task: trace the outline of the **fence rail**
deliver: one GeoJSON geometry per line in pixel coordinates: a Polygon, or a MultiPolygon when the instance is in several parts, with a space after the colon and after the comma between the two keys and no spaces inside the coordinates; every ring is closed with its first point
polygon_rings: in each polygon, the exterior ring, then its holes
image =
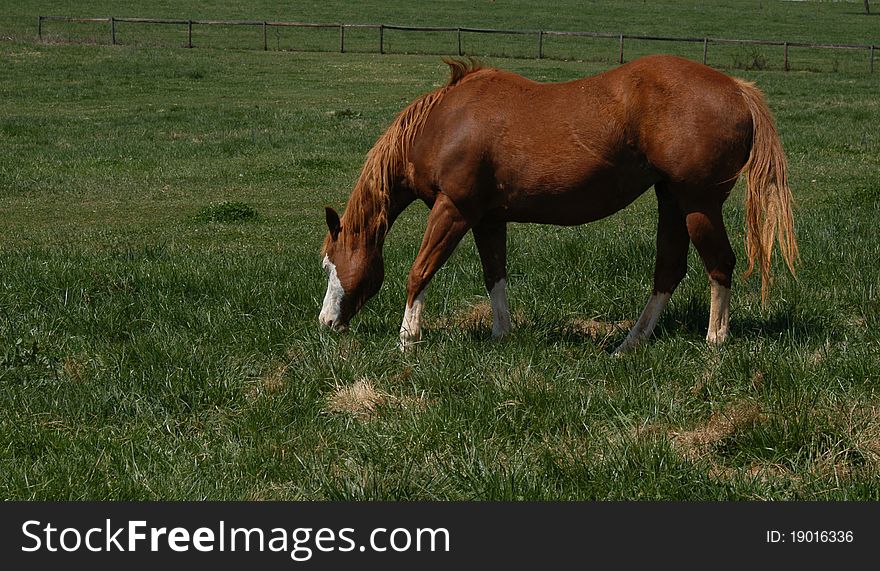
{"type": "Polygon", "coordinates": [[[626,40],[689,43],[703,43],[703,64],[708,63],[708,49],[711,44],[722,44],[783,47],[784,56],[783,67],[787,72],[790,68],[789,47],[825,50],[860,50],[868,52],[868,65],[870,73],[874,71],[876,46],[872,44],[844,44],[773,40],[696,37],[676,37],[583,31],[566,31],[420,26],[409,26],[385,24],[318,23],[250,20],[185,19],[94,17],[38,16],[38,38],[42,42],[44,22],[55,21],[78,23],[108,23],[110,27],[110,41],[114,46],[117,42],[116,23],[172,25],[187,27],[187,48],[193,48],[193,27],[198,26],[247,26],[260,28],[262,32],[262,50],[269,50],[268,28],[279,28],[337,29],[339,33],[339,52],[346,52],[345,35],[346,29],[370,29],[378,31],[378,53],[386,53],[384,30],[412,32],[436,32],[457,34],[457,56],[465,55],[462,46],[462,34],[485,34],[535,37],[537,48],[535,54],[536,58],[544,58],[544,37],[579,37],[613,39],[618,41],[618,63],[624,63],[624,48],[626,40]]]}

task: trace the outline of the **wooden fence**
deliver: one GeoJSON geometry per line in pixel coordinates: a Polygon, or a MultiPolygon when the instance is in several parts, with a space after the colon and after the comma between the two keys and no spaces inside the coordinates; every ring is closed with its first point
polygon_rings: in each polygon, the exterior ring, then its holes
{"type": "Polygon", "coordinates": [[[704,65],[708,63],[709,46],[713,44],[725,44],[759,46],[775,46],[783,48],[783,69],[790,70],[789,49],[793,47],[823,50],[858,50],[867,52],[867,63],[869,71],[873,73],[875,60],[875,45],[853,44],[832,44],[770,40],[746,40],[742,39],[675,37],[605,33],[599,32],[501,29],[453,27],[406,26],[382,24],[315,23],[244,20],[195,20],[139,18],[88,18],[53,16],[38,16],[38,38],[43,41],[44,22],[55,21],[82,23],[108,23],[110,44],[117,45],[117,23],[167,25],[185,27],[187,32],[187,47],[193,48],[193,31],[195,26],[247,26],[261,30],[262,50],[269,50],[268,32],[269,28],[304,28],[338,30],[338,51],[344,53],[346,49],[346,30],[359,29],[371,29],[377,32],[376,43],[377,53],[386,54],[385,30],[409,32],[437,32],[455,34],[457,39],[457,56],[465,55],[462,46],[462,34],[486,34],[516,36],[532,36],[535,40],[535,58],[545,58],[544,42],[546,37],[568,37],[601,38],[616,40],[617,48],[617,62],[623,63],[626,40],[702,44],[702,57],[704,65]]]}

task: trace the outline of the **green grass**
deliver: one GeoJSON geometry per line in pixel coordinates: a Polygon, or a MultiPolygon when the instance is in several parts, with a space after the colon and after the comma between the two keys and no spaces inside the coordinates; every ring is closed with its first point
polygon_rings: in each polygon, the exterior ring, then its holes
{"type": "MultiPolygon", "coordinates": [[[[65,0],[24,0],[0,12],[0,37],[31,41],[37,34],[37,16],[120,17],[270,21],[488,28],[522,30],[584,31],[620,34],[694,38],[751,39],[830,44],[877,44],[877,15],[866,15],[860,2],[796,2],[753,0],[708,3],[696,0],[637,1],[597,0],[590,1],[564,0],[549,5],[517,0],[386,2],[358,3],[334,1],[288,5],[262,0],[251,2],[227,2],[215,0],[180,2],[157,0],[124,6],[109,0],[87,0],[72,6],[65,0]]],[[[616,38],[543,37],[543,51],[546,58],[584,60],[607,65],[617,62],[619,46],[616,38]]],[[[823,50],[793,46],[788,57],[792,69],[828,71],[868,71],[868,50],[823,50]]],[[[783,47],[710,44],[708,58],[715,66],[782,70],[784,63],[783,47]]],[[[465,54],[482,56],[533,58],[538,53],[537,37],[463,33],[460,46],[465,54]]],[[[389,53],[456,54],[459,48],[456,32],[414,32],[385,30],[384,47],[389,53]]],[[[275,28],[268,29],[267,45],[271,50],[339,51],[339,29],[275,28]]],[[[122,45],[146,47],[181,47],[188,44],[187,26],[122,23],[116,25],[116,39],[122,45]]],[[[254,26],[197,26],[193,30],[193,46],[202,48],[263,49],[262,29],[254,26]]],[[[70,23],[46,21],[42,37],[49,42],[111,43],[109,23],[70,23]]],[[[625,44],[626,58],[662,51],[702,60],[703,43],[654,42],[628,39],[625,44]]],[[[378,52],[379,42],[377,29],[348,29],[344,35],[347,52],[378,52]]]]}
{"type": "MultiPolygon", "coordinates": [[[[585,30],[648,35],[734,37],[850,43],[877,43],[875,16],[864,15],[862,2],[789,2],[774,0],[749,0],[702,2],[698,0],[629,1],[601,0],[561,0],[549,5],[520,0],[428,0],[410,3],[396,1],[357,3],[335,0],[286,4],[265,0],[246,2],[229,2],[222,0],[192,0],[184,2],[157,0],[122,6],[112,0],[83,0],[73,5],[67,0],[23,0],[5,8],[0,17],[0,27],[9,35],[28,38],[36,35],[37,15],[100,17],[146,17],[194,19],[234,19],[338,23],[357,23],[437,26],[488,27],[511,29],[585,30]]],[[[105,25],[100,27],[109,36],[105,25]]]]}
{"type": "MultiPolygon", "coordinates": [[[[620,323],[636,318],[650,290],[657,208],[650,192],[615,217],[574,229],[519,224],[510,229],[509,255],[514,334],[503,342],[491,342],[479,263],[469,238],[429,286],[424,346],[404,356],[394,346],[404,303],[404,282],[424,228],[426,207],[414,204],[395,225],[386,245],[386,284],[344,335],[318,330],[317,314],[326,283],[317,255],[325,230],[322,206],[342,207],[372,142],[408,100],[444,82],[446,71],[438,57],[67,44],[38,45],[29,35],[34,3],[0,17],[0,62],[0,373],[0,498],[32,499],[880,499],[880,418],[877,411],[880,366],[876,221],[880,212],[878,79],[862,70],[735,70],[765,90],[789,156],[802,261],[797,281],[778,267],[770,304],[762,309],[758,281],[735,281],[731,342],[716,352],[704,346],[709,289],[696,256],[650,344],[621,359],[607,353],[626,334],[620,323]],[[360,381],[371,390],[353,409],[339,391],[360,381]],[[234,211],[230,221],[210,215],[234,211]],[[242,224],[241,211],[258,213],[242,224]]],[[[497,2],[475,11],[408,9],[361,12],[340,3],[311,6],[301,19],[329,19],[523,27],[612,28],[637,33],[715,33],[744,38],[751,18],[766,17],[761,36],[790,31],[828,41],[870,41],[857,3],[760,3],[763,16],[744,11],[741,23],[722,6],[701,17],[687,1],[668,5],[663,19],[653,3],[635,3],[630,17],[567,8],[529,12],[526,5],[497,2]]],[[[486,60],[543,81],[571,79],[608,68],[602,61],[486,60]]],[[[293,18],[266,4],[196,3],[191,16],[293,18]]],[[[726,207],[728,227],[742,259],[742,191],[738,188],[726,207]]],[[[175,3],[153,2],[132,15],[179,16],[175,3]]],[[[111,3],[91,2],[77,8],[77,13],[111,14],[111,3]]],[[[64,4],[40,4],[39,12],[68,13],[64,4]]]]}

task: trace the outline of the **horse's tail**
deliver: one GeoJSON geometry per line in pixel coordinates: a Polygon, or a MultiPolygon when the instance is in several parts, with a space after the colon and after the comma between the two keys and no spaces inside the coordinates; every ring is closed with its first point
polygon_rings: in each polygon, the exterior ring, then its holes
{"type": "Polygon", "coordinates": [[[766,303],[770,282],[771,259],[775,237],[779,245],[781,254],[791,273],[795,274],[794,266],[798,256],[798,247],[794,233],[792,211],[792,195],[788,183],[787,161],[772,116],[760,91],[750,82],[736,80],[751,113],[753,126],[752,145],[749,158],[742,170],[748,172],[745,202],[746,212],[746,251],[749,263],[744,277],[750,277],[757,263],[762,279],[762,303],[766,303]]]}

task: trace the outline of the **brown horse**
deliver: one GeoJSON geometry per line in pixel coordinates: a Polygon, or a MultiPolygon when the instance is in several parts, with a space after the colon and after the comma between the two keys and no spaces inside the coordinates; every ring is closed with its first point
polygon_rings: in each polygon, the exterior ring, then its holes
{"type": "Polygon", "coordinates": [[[709,275],[711,298],[707,342],[722,343],[728,335],[730,288],[735,259],[722,219],[722,206],[741,172],[748,171],[746,198],[748,276],[757,265],[762,277],[762,299],[766,299],[774,239],[792,273],[797,254],[785,157],[769,110],[755,86],[691,61],[671,56],[648,56],[593,77],[562,83],[540,84],[506,71],[450,60],[451,78],[444,87],[420,97],[403,110],[371,149],[342,218],[331,208],[325,209],[329,232],[323,247],[323,264],[330,280],[319,319],[324,326],[341,330],[380,287],[384,276],[382,249],[387,232],[398,215],[417,198],[431,208],[422,244],[408,277],[406,307],[399,337],[403,348],[420,340],[420,322],[426,286],[469,229],[474,235],[491,300],[494,336],[502,336],[511,329],[506,290],[506,229],[509,222],[577,225],[606,217],[627,206],[653,185],[659,208],[654,289],[640,317],[616,352],[628,350],[649,336],[672,293],[686,273],[688,242],[693,242],[709,275]]]}

